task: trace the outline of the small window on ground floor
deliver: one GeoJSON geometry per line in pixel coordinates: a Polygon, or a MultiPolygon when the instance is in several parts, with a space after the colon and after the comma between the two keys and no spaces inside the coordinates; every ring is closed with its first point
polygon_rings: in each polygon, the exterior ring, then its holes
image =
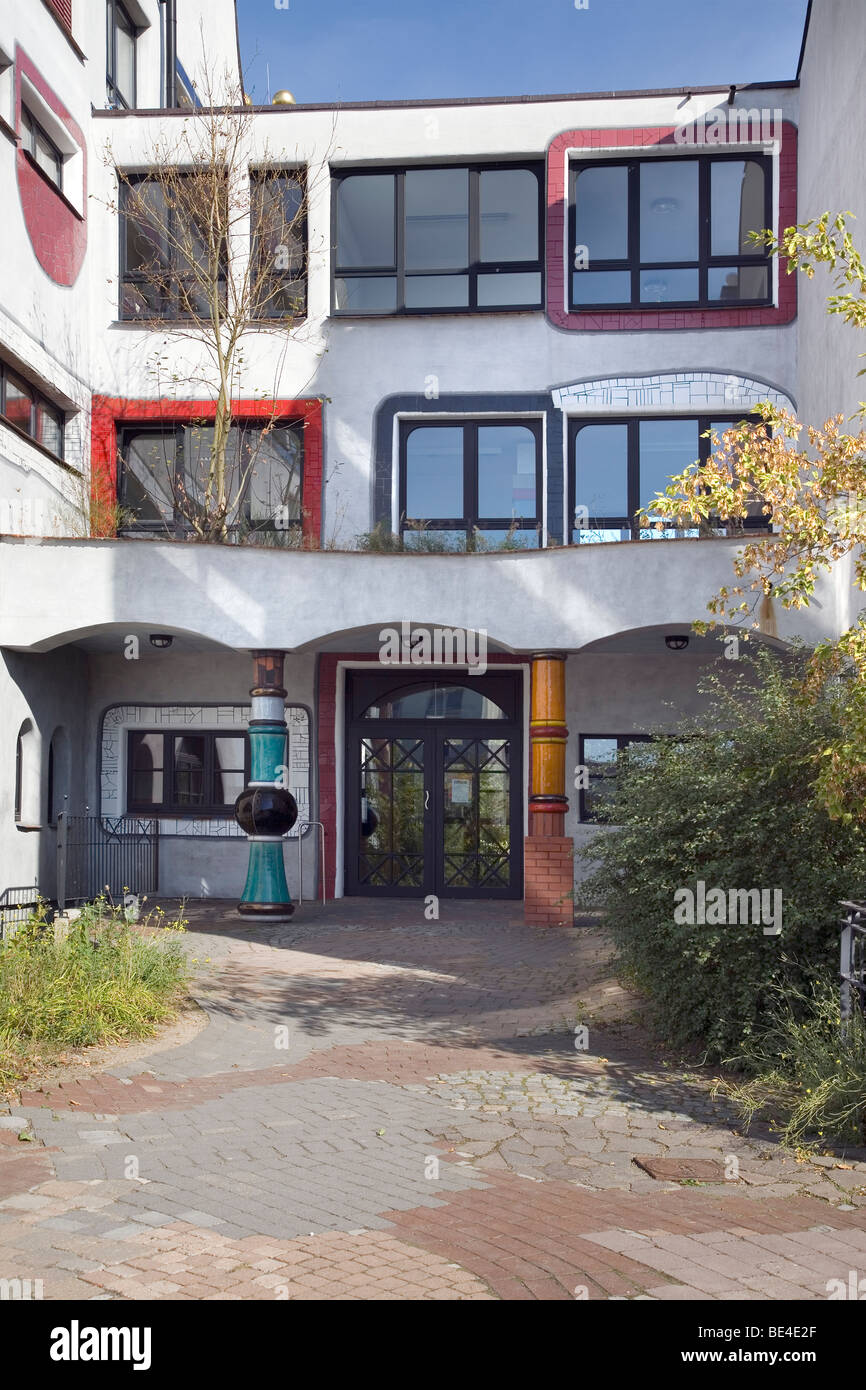
{"type": "Polygon", "coordinates": [[[247,784],[249,772],[248,737],[244,734],[228,734],[217,731],[129,731],[127,750],[127,807],[128,811],[177,816],[223,816],[231,814],[236,800],[247,784]]]}
{"type": "Polygon", "coordinates": [[[536,548],[540,543],[542,471],[541,426],[539,421],[452,421],[404,422],[401,437],[400,501],[401,527],[404,544],[420,549],[461,549],[536,548]]]}
{"type": "Polygon", "coordinates": [[[585,775],[581,780],[588,784],[580,787],[579,796],[581,822],[607,821],[606,808],[610,806],[615,792],[615,782],[620,754],[633,746],[651,743],[651,736],[642,734],[627,734],[623,735],[583,735],[579,741],[579,764],[585,775]]]}

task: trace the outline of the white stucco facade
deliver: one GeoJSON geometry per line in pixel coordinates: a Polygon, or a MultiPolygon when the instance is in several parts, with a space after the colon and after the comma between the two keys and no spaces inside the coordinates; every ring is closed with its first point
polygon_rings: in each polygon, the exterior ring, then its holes
{"type": "MultiPolygon", "coordinates": [[[[237,399],[309,402],[321,423],[321,479],[310,546],[302,551],[90,535],[90,503],[99,419],[131,402],[161,406],[208,400],[206,351],[187,336],[121,319],[117,171],[145,172],[159,143],[175,150],[198,119],[189,109],[164,110],[167,9],[155,0],[127,0],[136,31],[136,106],[109,109],[103,75],[104,7],[73,0],[71,32],[42,4],[0,10],[0,172],[7,251],[0,274],[0,362],[66,418],[62,460],[0,413],[0,888],[37,884],[49,898],[56,892],[55,837],[48,804],[48,748],[61,730],[51,761],[52,790],[74,814],[125,814],[126,771],[105,806],[102,768],[107,710],[133,711],[115,721],[125,740],[137,728],[170,726],[157,710],[176,710],[178,727],[245,729],[254,651],[285,651],[286,706],[307,712],[307,761],[292,785],[307,788],[305,819],[324,821],[332,892],[344,885],[347,726],[334,661],[375,657],[380,629],[405,622],[485,632],[503,667],[549,649],[566,655],[567,767],[578,764],[580,737],[638,734],[701,712],[700,675],[722,656],[694,638],[685,653],[666,649],[665,635],[688,633],[720,586],[730,583],[738,539],[723,537],[572,545],[570,476],[572,428],[578,423],[738,416],[767,398],[814,421],[855,404],[855,341],[826,323],[818,284],[802,286],[797,306],[773,264],[769,304],[750,314],[720,303],[702,310],[575,317],[565,302],[570,233],[554,235],[574,152],[603,161],[693,154],[658,134],[730,109],[729,90],[575,98],[245,109],[248,166],[303,170],[307,185],[307,317],[289,328],[263,324],[247,335],[237,399]],[[336,246],[332,179],[347,170],[503,163],[537,161],[544,171],[540,262],[548,283],[545,309],[342,317],[331,308],[336,246]],[[400,433],[407,423],[537,421],[540,456],[540,550],[454,556],[364,553],[358,541],[382,522],[400,528],[400,433]],[[62,237],[52,241],[49,197],[21,150],[21,105],[40,118],[63,156],[62,237]],[[150,634],[172,636],[171,648],[154,650],[150,634]]],[[[866,192],[862,141],[845,139],[846,122],[864,128],[861,72],[866,26],[858,0],[815,0],[801,79],[738,92],[737,105],[773,113],[770,139],[728,142],[723,153],[766,157],[773,224],[792,206],[804,218],[834,204],[860,211],[866,192]]],[[[160,892],[232,898],[242,887],[247,845],[231,829],[204,822],[184,835],[167,813],[160,837],[160,892]]],[[[234,5],[176,0],[176,38],[182,76],[202,86],[204,67],[220,91],[239,80],[234,5]]],[[[776,607],[763,627],[772,646],[821,641],[845,629],[856,607],[846,568],[823,578],[814,605],[795,614],[776,607]]],[[[593,837],[572,796],[564,831],[579,846],[593,837]]],[[[308,895],[316,885],[317,854],[311,836],[303,851],[308,895]]],[[[285,859],[292,889],[296,863],[293,844],[285,859]]],[[[528,700],[514,723],[528,730],[528,700]]]]}

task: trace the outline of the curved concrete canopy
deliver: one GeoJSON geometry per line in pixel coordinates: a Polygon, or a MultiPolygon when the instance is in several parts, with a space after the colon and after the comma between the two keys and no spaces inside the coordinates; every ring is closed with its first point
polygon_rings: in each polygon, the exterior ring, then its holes
{"type": "MultiPolygon", "coordinates": [[[[575,650],[630,629],[666,627],[688,631],[692,622],[707,616],[707,602],[732,576],[737,539],[630,542],[525,552],[470,555],[381,555],[352,552],[278,551],[169,542],[91,541],[25,541],[0,544],[0,646],[39,651],[82,640],[106,627],[154,631],[182,631],[224,647],[300,650],[351,632],[400,621],[486,632],[501,649],[524,652],[552,648],[575,650]],[[184,614],[183,630],[175,623],[184,614]]],[[[836,578],[828,576],[810,608],[795,612],[776,609],[781,640],[800,635],[808,644],[837,633],[840,592],[836,578]]]]}

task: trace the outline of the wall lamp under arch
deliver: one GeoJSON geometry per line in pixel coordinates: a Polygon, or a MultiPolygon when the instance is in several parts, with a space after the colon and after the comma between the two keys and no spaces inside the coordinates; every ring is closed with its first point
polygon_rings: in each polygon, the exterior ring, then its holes
{"type": "Polygon", "coordinates": [[[665,635],[665,643],[669,650],[680,651],[688,647],[689,643],[689,636],[681,634],[665,635]]]}
{"type": "Polygon", "coordinates": [[[149,637],[150,644],[155,648],[162,650],[167,649],[172,646],[174,639],[172,635],[156,633],[152,633],[149,637]]]}

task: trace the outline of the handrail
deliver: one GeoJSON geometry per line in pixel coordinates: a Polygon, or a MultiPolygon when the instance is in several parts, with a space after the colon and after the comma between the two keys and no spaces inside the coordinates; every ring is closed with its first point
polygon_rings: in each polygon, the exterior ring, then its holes
{"type": "Polygon", "coordinates": [[[320,820],[302,820],[297,827],[297,902],[303,903],[303,836],[302,831],[312,826],[317,826],[320,833],[321,855],[321,904],[323,909],[327,900],[327,885],[325,885],[325,829],[320,820]]]}

